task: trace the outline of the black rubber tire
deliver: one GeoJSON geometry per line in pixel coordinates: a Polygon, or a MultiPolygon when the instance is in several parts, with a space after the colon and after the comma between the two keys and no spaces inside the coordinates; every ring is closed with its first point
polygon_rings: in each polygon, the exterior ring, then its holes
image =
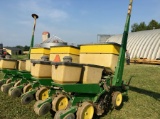
{"type": "Polygon", "coordinates": [[[38,115],[41,116],[46,114],[50,111],[51,107],[51,104],[49,102],[45,102],[47,103],[42,104],[38,110],[38,115]]]}
{"type": "Polygon", "coordinates": [[[19,88],[14,87],[10,93],[10,96],[14,98],[16,97],[20,97],[22,93],[21,89],[19,88]]]}
{"type": "Polygon", "coordinates": [[[66,115],[63,119],[75,119],[75,115],[72,113],[70,113],[66,115]]]}
{"type": "Polygon", "coordinates": [[[60,119],[60,115],[66,111],[64,110],[60,110],[56,112],[54,118],[55,119],[60,119]]]}
{"type": "Polygon", "coordinates": [[[34,98],[34,95],[29,93],[25,94],[27,95],[23,95],[23,97],[21,99],[21,104],[25,105],[30,103],[34,98]]]}
{"type": "Polygon", "coordinates": [[[8,94],[9,89],[13,86],[10,84],[3,84],[1,87],[1,91],[7,94],[8,94]]]}
{"type": "Polygon", "coordinates": [[[44,101],[40,100],[37,100],[39,101],[36,101],[33,107],[35,113],[38,115],[38,108],[39,110],[38,105],[40,104],[44,101]]]}

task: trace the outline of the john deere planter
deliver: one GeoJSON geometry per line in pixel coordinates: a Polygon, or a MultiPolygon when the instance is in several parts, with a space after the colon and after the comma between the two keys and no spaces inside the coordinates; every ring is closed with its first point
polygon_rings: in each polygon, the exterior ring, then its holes
{"type": "MultiPolygon", "coordinates": [[[[127,91],[129,87],[128,83],[126,84],[122,79],[124,67],[124,63],[126,47],[127,43],[130,20],[132,5],[132,0],[130,0],[122,41],[120,45],[116,43],[92,44],[86,44],[80,45],[80,49],[72,46],[54,46],[49,49],[43,48],[33,48],[34,34],[32,37],[31,47],[29,56],[30,60],[25,60],[25,71],[16,70],[15,66],[16,66],[17,61],[4,59],[0,60],[0,67],[5,74],[4,79],[0,81],[1,90],[4,92],[9,93],[10,96],[15,97],[21,96],[21,104],[27,104],[33,100],[33,98],[37,100],[33,107],[36,114],[40,116],[44,115],[51,110],[55,112],[54,119],[94,119],[94,115],[100,116],[105,113],[112,108],[118,108],[122,106],[123,100],[123,96],[127,96],[127,91]],[[8,65],[3,62],[11,62],[9,66],[13,66],[8,68],[8,65]]],[[[23,60],[18,64],[22,63],[21,68],[23,67],[23,60]]],[[[35,20],[38,16],[34,15],[35,20]]]]}
{"type": "Polygon", "coordinates": [[[41,115],[46,114],[50,109],[56,112],[54,119],[90,119],[94,118],[94,114],[100,116],[112,107],[116,108],[120,107],[123,101],[123,95],[127,95],[128,84],[126,84],[122,79],[124,64],[125,54],[127,42],[129,27],[130,19],[132,4],[132,0],[130,0],[126,22],[123,35],[121,46],[115,43],[99,44],[88,44],[80,46],[80,59],[79,63],[61,62],[51,62],[52,66],[52,80],[51,85],[49,92],[49,96],[46,100],[42,101],[37,101],[34,106],[34,110],[36,114],[41,115]]]}

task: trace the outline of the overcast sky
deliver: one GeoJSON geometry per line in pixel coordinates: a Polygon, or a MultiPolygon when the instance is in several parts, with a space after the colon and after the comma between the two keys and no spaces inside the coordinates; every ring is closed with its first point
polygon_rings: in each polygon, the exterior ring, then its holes
{"type": "MultiPolygon", "coordinates": [[[[1,0],[0,3],[0,43],[3,43],[4,46],[29,45],[31,40],[33,25],[33,19],[31,16],[32,13],[36,13],[40,17],[37,19],[37,23],[35,33],[35,44],[41,43],[42,39],[42,32],[46,31],[50,32],[51,36],[55,35],[59,37],[63,40],[69,43],[73,43],[77,44],[86,43],[97,42],[97,34],[122,34],[123,32],[125,22],[128,8],[129,0],[1,0]]],[[[160,0],[133,0],[133,7],[130,25],[134,23],[138,23],[143,22],[147,23],[153,19],[159,22],[160,20],[160,0]]]]}

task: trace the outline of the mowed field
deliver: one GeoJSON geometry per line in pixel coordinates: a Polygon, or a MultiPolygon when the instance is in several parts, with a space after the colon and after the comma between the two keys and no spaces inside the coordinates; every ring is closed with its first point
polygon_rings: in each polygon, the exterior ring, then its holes
{"type": "MultiPolygon", "coordinates": [[[[150,65],[136,64],[132,64],[130,65],[125,67],[123,78],[124,80],[128,80],[132,75],[132,79],[130,84],[130,88],[128,92],[128,100],[125,100],[121,109],[119,110],[115,110],[115,109],[106,114],[99,118],[102,119],[160,119],[160,66],[158,65],[150,65]]],[[[47,115],[40,117],[35,114],[33,110],[33,106],[35,102],[35,101],[28,105],[21,105],[20,100],[20,98],[14,98],[14,99],[5,94],[0,91],[0,119],[53,119],[54,115],[53,115],[49,113],[47,115]]],[[[3,77],[2,73],[0,73],[0,79],[3,77]]]]}

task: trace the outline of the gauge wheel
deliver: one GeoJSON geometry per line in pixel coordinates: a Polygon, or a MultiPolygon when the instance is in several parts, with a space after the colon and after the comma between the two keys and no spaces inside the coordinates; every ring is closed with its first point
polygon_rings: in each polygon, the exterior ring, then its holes
{"type": "Polygon", "coordinates": [[[11,87],[13,88],[10,88],[8,93],[9,95],[10,96],[15,98],[16,97],[20,97],[22,93],[21,89],[16,87],[11,87]]]}
{"type": "Polygon", "coordinates": [[[25,105],[30,103],[34,98],[34,95],[30,93],[28,93],[24,95],[23,96],[21,99],[21,104],[25,105]]]}
{"type": "Polygon", "coordinates": [[[32,85],[30,84],[26,84],[28,85],[25,85],[23,89],[23,93],[25,93],[31,90],[32,89],[32,85]]]}
{"type": "Polygon", "coordinates": [[[61,94],[59,95],[53,99],[52,104],[52,110],[56,112],[56,111],[63,110],[67,108],[69,103],[68,99],[65,95],[61,94]]]}
{"type": "Polygon", "coordinates": [[[21,80],[17,81],[14,85],[14,87],[16,87],[20,85],[21,84],[21,80]]]}
{"type": "Polygon", "coordinates": [[[13,86],[10,84],[3,84],[1,87],[1,91],[7,94],[8,94],[9,89],[13,86]]]}
{"type": "Polygon", "coordinates": [[[114,107],[120,107],[120,106],[122,103],[122,93],[118,91],[117,91],[113,93],[112,96],[112,103],[114,107]]]}
{"type": "Polygon", "coordinates": [[[83,101],[82,106],[78,107],[77,114],[77,119],[92,119],[94,114],[94,108],[92,104],[88,102],[84,102],[83,101]]]}
{"type": "Polygon", "coordinates": [[[37,115],[41,116],[46,114],[50,111],[51,107],[51,104],[48,102],[46,102],[39,107],[37,106],[42,103],[44,102],[41,100],[40,100],[36,102],[34,106],[34,110],[37,115]]]}
{"type": "Polygon", "coordinates": [[[44,100],[48,98],[49,97],[48,92],[49,92],[48,88],[44,87],[41,87],[36,93],[36,100],[44,100]]]}

